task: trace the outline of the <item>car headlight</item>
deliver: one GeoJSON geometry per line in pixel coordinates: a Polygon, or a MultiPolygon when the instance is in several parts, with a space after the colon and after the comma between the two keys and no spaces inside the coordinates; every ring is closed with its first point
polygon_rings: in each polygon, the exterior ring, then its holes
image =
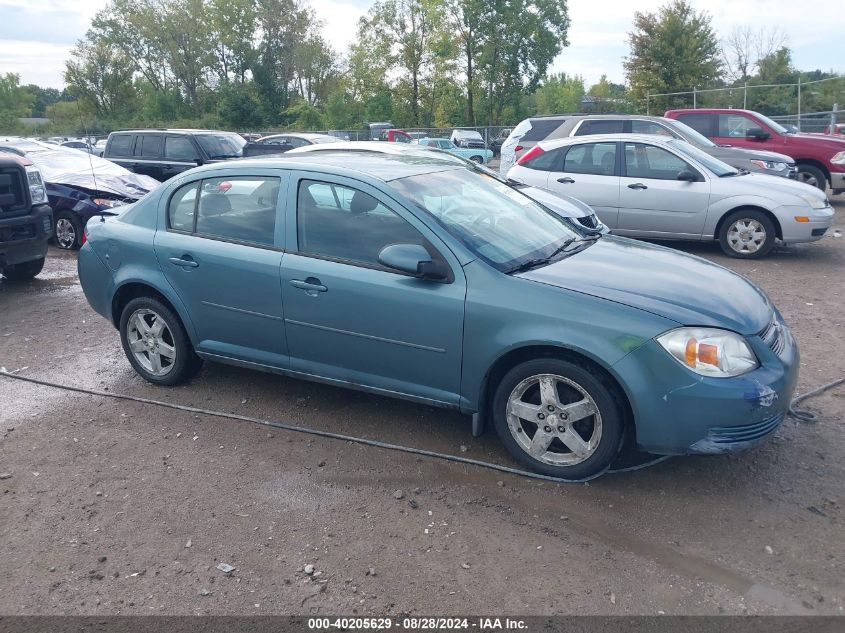
{"type": "Polygon", "coordinates": [[[845,165],[845,151],[840,151],[831,158],[830,161],[831,163],[839,165],[845,165]]]}
{"type": "Polygon", "coordinates": [[[801,194],[800,197],[813,209],[823,209],[829,206],[829,202],[826,197],[821,198],[806,194],[801,194]]]}
{"type": "Polygon", "coordinates": [[[760,160],[750,160],[749,162],[754,165],[762,169],[778,171],[783,171],[787,169],[787,163],[781,162],[768,161],[760,160]]]}
{"type": "Polygon", "coordinates": [[[701,375],[713,377],[731,377],[743,374],[752,370],[759,366],[758,359],[744,338],[738,334],[727,330],[711,328],[689,328],[685,327],[669,331],[657,337],[657,342],[682,365],[701,375]]]}
{"type": "Polygon", "coordinates": [[[42,204],[47,203],[48,198],[47,197],[46,190],[40,170],[37,167],[29,166],[25,168],[32,204],[42,204]]]}
{"type": "Polygon", "coordinates": [[[109,208],[121,206],[125,204],[123,201],[119,200],[100,198],[95,198],[91,201],[100,206],[103,206],[109,208]]]}

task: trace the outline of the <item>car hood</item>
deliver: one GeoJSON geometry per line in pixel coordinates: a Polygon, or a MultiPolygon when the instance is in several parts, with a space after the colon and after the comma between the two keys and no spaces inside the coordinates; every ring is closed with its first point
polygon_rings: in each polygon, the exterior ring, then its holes
{"type": "Polygon", "coordinates": [[[672,320],[681,325],[724,328],[746,335],[758,334],[772,321],[773,309],[767,297],[760,289],[740,275],[703,259],[666,248],[620,237],[606,236],[579,252],[549,265],[519,274],[521,278],[598,297],[640,309],[672,320]]]}
{"type": "Polygon", "coordinates": [[[794,163],[794,159],[787,155],[774,152],[748,149],[731,146],[718,146],[710,148],[705,148],[705,150],[712,155],[719,157],[723,156],[732,158],[752,160],[760,160],[773,162],[794,163]]]}
{"type": "Polygon", "coordinates": [[[594,216],[593,210],[587,205],[579,200],[568,196],[556,194],[544,189],[527,185],[517,185],[518,190],[530,198],[545,206],[563,217],[580,218],[594,216]]]}
{"type": "Polygon", "coordinates": [[[806,198],[811,197],[828,204],[826,193],[815,187],[797,180],[761,173],[748,173],[735,176],[714,179],[713,192],[717,193],[722,186],[731,189],[731,193],[753,194],[770,199],[778,204],[803,205],[807,204],[806,198]]]}
{"type": "Polygon", "coordinates": [[[795,134],[788,134],[782,135],[788,139],[800,139],[813,141],[817,146],[821,145],[829,147],[835,151],[841,151],[845,149],[845,138],[838,138],[833,135],[818,135],[806,133],[797,133],[795,134]]]}

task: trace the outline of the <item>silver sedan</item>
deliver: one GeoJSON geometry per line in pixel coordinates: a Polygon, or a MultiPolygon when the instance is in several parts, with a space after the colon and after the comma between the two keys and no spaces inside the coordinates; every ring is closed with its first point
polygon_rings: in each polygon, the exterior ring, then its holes
{"type": "Polygon", "coordinates": [[[789,179],[740,171],[716,159],[684,141],[648,135],[612,134],[540,142],[520,158],[507,174],[511,179],[577,198],[590,205],[614,234],[654,239],[718,240],[726,254],[739,258],[757,258],[768,254],[777,239],[784,243],[807,242],[821,239],[832,224],[834,213],[825,194],[814,187],[789,179]]]}

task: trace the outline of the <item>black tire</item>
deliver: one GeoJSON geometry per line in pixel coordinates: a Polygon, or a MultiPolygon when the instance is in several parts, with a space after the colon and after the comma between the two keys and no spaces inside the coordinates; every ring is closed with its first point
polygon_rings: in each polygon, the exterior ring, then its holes
{"type": "MultiPolygon", "coordinates": [[[[189,338],[179,317],[167,306],[157,299],[150,297],[140,297],[130,300],[122,311],[119,324],[121,342],[126,356],[135,371],[146,380],[156,385],[169,386],[188,381],[200,368],[202,361],[195,353],[189,338]],[[142,365],[130,347],[129,337],[134,333],[129,324],[130,319],[137,311],[147,311],[162,319],[170,336],[165,336],[165,342],[175,350],[175,359],[170,361],[166,373],[158,375],[142,365]]],[[[149,358],[149,352],[142,352],[147,354],[149,358]]]]}
{"type": "Polygon", "coordinates": [[[740,209],[729,214],[722,222],[719,233],[719,243],[724,253],[731,257],[741,259],[754,259],[761,258],[768,254],[774,245],[776,237],[776,226],[769,216],[760,211],[752,209],[740,209]],[[757,250],[752,250],[752,242],[745,244],[736,241],[738,236],[741,241],[742,235],[737,236],[737,223],[745,221],[749,226],[756,222],[765,232],[765,238],[761,244],[753,246],[757,250]]]}
{"type": "Polygon", "coordinates": [[[39,259],[8,266],[1,271],[8,281],[17,282],[26,281],[33,278],[39,274],[42,270],[45,262],[45,258],[39,259]]]}
{"type": "MultiPolygon", "coordinates": [[[[502,378],[494,394],[492,405],[492,416],[495,429],[505,447],[518,462],[534,472],[570,480],[579,480],[599,474],[608,468],[620,449],[624,430],[623,414],[613,395],[600,376],[584,367],[562,360],[549,358],[525,362],[513,368],[502,378]],[[585,398],[578,390],[592,399],[591,406],[598,412],[571,425],[585,424],[593,428],[586,433],[592,435],[600,431],[596,444],[582,461],[570,464],[556,464],[533,457],[516,439],[516,435],[525,436],[524,441],[530,441],[541,428],[538,424],[520,416],[515,417],[518,431],[512,432],[508,419],[510,397],[523,385],[542,375],[551,375],[576,385],[577,389],[562,383],[555,386],[558,396],[568,400],[568,392],[575,394],[574,401],[585,398]],[[532,423],[536,426],[532,433],[532,423]]],[[[543,454],[565,459],[568,451],[572,460],[577,457],[562,442],[559,435],[549,443],[549,451],[543,454]]],[[[549,426],[553,433],[567,428],[560,412],[552,414],[543,412],[546,416],[542,424],[552,423],[558,427],[549,426]]],[[[524,393],[526,397],[531,396],[532,387],[524,393]]],[[[578,434],[584,439],[583,426],[578,434]]],[[[540,398],[538,384],[535,398],[540,398]]]]}
{"type": "Polygon", "coordinates": [[[798,164],[797,168],[798,172],[798,180],[815,187],[823,191],[826,191],[827,185],[827,180],[823,171],[815,166],[804,164],[798,164]]]}
{"type": "Polygon", "coordinates": [[[79,218],[73,213],[66,211],[61,211],[56,214],[54,219],[55,225],[54,242],[57,247],[64,250],[72,250],[80,247],[83,228],[79,218]]]}
{"type": "Polygon", "coordinates": [[[484,161],[482,157],[478,155],[474,155],[470,157],[471,161],[476,163],[479,164],[483,164],[484,161]]]}

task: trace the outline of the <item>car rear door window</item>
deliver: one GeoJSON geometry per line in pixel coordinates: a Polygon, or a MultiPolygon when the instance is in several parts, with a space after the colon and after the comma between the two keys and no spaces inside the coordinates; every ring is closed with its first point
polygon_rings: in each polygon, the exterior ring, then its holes
{"type": "Polygon", "coordinates": [[[302,180],[299,185],[297,200],[297,228],[298,250],[302,254],[341,260],[371,267],[382,267],[378,261],[378,255],[385,246],[398,243],[426,245],[426,241],[420,233],[404,219],[388,208],[371,195],[358,189],[334,183],[309,180],[302,180]]]}
{"type": "Polygon", "coordinates": [[[594,120],[588,119],[582,121],[575,133],[576,136],[602,134],[621,133],[624,131],[624,121],[620,119],[616,120],[610,119],[598,119],[594,120]]]}
{"type": "Polygon", "coordinates": [[[175,161],[188,162],[194,161],[198,158],[197,153],[189,138],[184,137],[168,136],[165,140],[165,148],[164,155],[166,159],[175,161]]]}
{"type": "Polygon", "coordinates": [[[280,183],[280,179],[276,177],[254,176],[235,176],[231,177],[206,179],[202,181],[197,207],[195,233],[200,235],[269,246],[274,244],[277,205],[280,183]]]}
{"type": "Polygon", "coordinates": [[[700,113],[686,113],[677,115],[677,119],[706,137],[711,137],[716,136],[714,126],[715,115],[700,113]]]}
{"type": "Polygon", "coordinates": [[[627,177],[666,180],[676,180],[679,172],[686,169],[692,169],[684,160],[660,147],[639,143],[625,143],[625,163],[627,177]]]}
{"type": "Polygon", "coordinates": [[[560,171],[563,163],[563,157],[566,149],[565,147],[547,151],[521,164],[524,167],[540,171],[560,171]]]}
{"type": "Polygon", "coordinates": [[[131,155],[133,135],[129,134],[119,134],[117,135],[113,135],[109,147],[109,155],[117,157],[127,157],[131,155]]]}
{"type": "Polygon", "coordinates": [[[613,175],[615,171],[617,145],[614,141],[604,143],[588,143],[571,146],[565,156],[562,172],[573,173],[599,175],[613,175]]]}
{"type": "Polygon", "coordinates": [[[162,135],[157,134],[153,135],[147,134],[139,135],[135,150],[135,155],[147,159],[157,159],[161,157],[162,141],[162,135]]]}

